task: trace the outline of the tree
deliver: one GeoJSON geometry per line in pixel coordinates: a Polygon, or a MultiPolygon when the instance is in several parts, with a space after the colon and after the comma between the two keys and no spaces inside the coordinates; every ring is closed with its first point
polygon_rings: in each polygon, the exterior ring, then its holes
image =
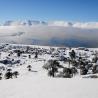
{"type": "Polygon", "coordinates": [[[27,66],[29,72],[30,71],[31,71],[32,66],[30,65],[27,66]]]}
{"type": "Polygon", "coordinates": [[[76,55],[75,51],[73,49],[70,53],[70,56],[72,60],[75,59],[76,55]]]}

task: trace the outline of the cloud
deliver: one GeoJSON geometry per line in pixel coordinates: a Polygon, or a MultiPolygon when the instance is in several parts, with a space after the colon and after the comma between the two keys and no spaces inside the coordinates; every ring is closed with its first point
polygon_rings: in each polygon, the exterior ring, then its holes
{"type": "Polygon", "coordinates": [[[81,28],[90,29],[97,29],[98,27],[98,22],[88,22],[82,23],[76,22],[78,23],[73,24],[73,27],[81,28]]]}
{"type": "Polygon", "coordinates": [[[89,22],[85,23],[75,22],[76,23],[70,22],[59,21],[49,22],[37,22],[35,20],[33,24],[33,21],[30,25],[26,23],[21,22],[23,23],[16,22],[14,23],[12,22],[5,26],[5,25],[0,26],[0,42],[3,43],[8,43],[25,44],[33,44],[50,45],[69,46],[73,46],[74,47],[79,46],[94,47],[98,47],[98,23],[96,22],[89,22]]]}

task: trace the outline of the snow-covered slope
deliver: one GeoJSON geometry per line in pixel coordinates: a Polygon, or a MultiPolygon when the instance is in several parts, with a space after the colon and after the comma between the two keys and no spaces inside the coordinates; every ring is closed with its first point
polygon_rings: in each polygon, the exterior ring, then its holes
{"type": "MultiPolygon", "coordinates": [[[[85,76],[83,76],[79,74],[75,76],[72,78],[64,78],[50,77],[47,75],[47,71],[42,67],[49,59],[53,59],[51,56],[52,54],[48,54],[50,49],[55,50],[53,53],[54,54],[57,53],[57,50],[61,51],[61,54],[64,55],[63,53],[67,54],[64,56],[68,57],[70,50],[70,48],[66,48],[66,52],[62,51],[62,48],[64,51],[65,47],[55,47],[45,46],[27,45],[19,45],[5,44],[1,44],[0,47],[0,61],[4,60],[5,59],[10,60],[14,59],[14,61],[19,60],[22,62],[20,63],[12,64],[12,67],[11,64],[7,64],[7,65],[0,63],[0,66],[4,66],[6,68],[10,68],[14,71],[18,71],[19,73],[19,74],[18,78],[8,79],[6,79],[5,80],[4,75],[2,80],[0,80],[0,98],[98,98],[98,93],[97,95],[98,88],[97,84],[98,82],[98,78],[94,79],[88,78],[81,78],[85,76]],[[12,51],[14,51],[18,49],[20,50],[24,50],[24,52],[27,48],[28,46],[30,50],[34,49],[33,48],[41,50],[45,49],[44,50],[43,54],[38,56],[38,57],[36,60],[34,57],[33,50],[31,53],[31,51],[25,53],[24,53],[19,57],[17,57],[17,54],[12,51]],[[28,71],[27,66],[30,65],[32,66],[32,71],[28,71]],[[29,55],[31,55],[31,58],[28,58],[29,55]],[[48,53],[44,54],[46,50],[47,52],[48,53]],[[10,56],[9,55],[8,57],[9,53],[11,53],[10,56]]],[[[73,48],[76,52],[78,56],[81,52],[81,56],[88,56],[88,59],[93,57],[92,53],[98,52],[98,49],[89,49],[89,51],[79,50],[84,48],[82,47],[78,48],[73,48]]],[[[61,61],[60,64],[61,64],[68,67],[68,64],[61,61]]],[[[5,74],[6,71],[0,71],[4,74],[5,74]]],[[[57,59],[56,57],[55,59],[57,59]]]]}
{"type": "Polygon", "coordinates": [[[33,73],[27,73],[27,75],[17,79],[10,80],[6,80],[0,81],[0,98],[98,98],[98,92],[97,94],[98,89],[97,82],[98,84],[98,80],[96,78],[95,80],[91,79],[77,79],[79,78],[75,79],[76,78],[68,79],[64,79],[50,78],[42,77],[37,74],[33,73]]]}

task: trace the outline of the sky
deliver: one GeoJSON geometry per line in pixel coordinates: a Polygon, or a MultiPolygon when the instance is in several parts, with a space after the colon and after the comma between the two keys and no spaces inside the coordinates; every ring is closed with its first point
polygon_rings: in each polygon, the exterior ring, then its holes
{"type": "Polygon", "coordinates": [[[84,21],[88,22],[92,21],[95,22],[93,21],[98,21],[98,0],[0,0],[0,22],[3,22],[7,20],[26,20],[28,19],[49,21],[50,20],[57,20],[74,21],[79,21],[86,22],[84,21]]]}

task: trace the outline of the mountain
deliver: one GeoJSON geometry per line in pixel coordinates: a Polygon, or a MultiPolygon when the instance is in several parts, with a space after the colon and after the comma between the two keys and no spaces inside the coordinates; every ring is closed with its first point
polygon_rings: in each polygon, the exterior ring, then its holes
{"type": "Polygon", "coordinates": [[[97,49],[95,48],[90,49],[82,48],[73,48],[76,54],[76,59],[75,59],[77,65],[79,62],[78,57],[80,55],[82,59],[81,60],[85,63],[89,62],[86,66],[85,64],[86,67],[79,68],[79,65],[76,66],[71,63],[69,68],[68,58],[71,56],[69,56],[70,48],[52,47],[48,46],[28,45],[0,44],[0,75],[0,98],[98,98],[98,72],[98,65],[96,65],[97,68],[93,71],[95,72],[93,75],[92,69],[96,67],[92,65],[98,64],[98,60],[97,63],[92,63],[94,57],[98,51],[98,47],[97,49]],[[50,77],[49,72],[54,68],[51,68],[51,63],[52,61],[56,61],[56,64],[61,65],[55,68],[58,70],[56,71],[54,76],[53,78],[52,73],[50,77]],[[17,72],[19,73],[16,78],[16,74],[13,74],[13,76],[9,78],[9,74],[5,74],[9,72],[10,70],[10,75],[13,73],[17,72]],[[35,51],[38,50],[38,58],[35,59],[35,51]],[[68,71],[72,69],[73,68],[75,68],[73,75],[68,71]],[[85,73],[85,71],[84,69],[88,70],[88,73],[87,73],[84,75],[80,73],[85,73]],[[61,57],[67,58],[66,59],[60,60],[61,57]],[[20,57],[19,55],[18,57],[17,52],[21,53],[20,57]],[[27,66],[31,66],[30,69],[29,71],[28,69],[29,67],[27,66]],[[47,71],[44,66],[47,66],[45,67],[49,69],[47,71]],[[68,77],[71,75],[71,76],[69,79],[68,77]],[[89,51],[85,51],[85,49],[87,50],[89,51]],[[86,60],[83,59],[87,58],[86,59],[86,60]]]}
{"type": "Polygon", "coordinates": [[[14,21],[10,20],[8,21],[7,21],[2,25],[7,26],[26,26],[39,25],[46,25],[48,23],[44,21],[31,20],[23,21],[14,21]]]}

